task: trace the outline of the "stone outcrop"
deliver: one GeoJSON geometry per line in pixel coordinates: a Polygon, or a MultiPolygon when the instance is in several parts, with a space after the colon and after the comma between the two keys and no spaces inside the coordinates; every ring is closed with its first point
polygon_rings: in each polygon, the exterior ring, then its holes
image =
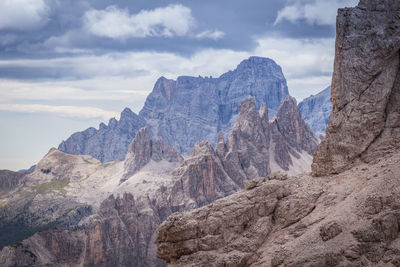
{"type": "MultiPolygon", "coordinates": [[[[296,100],[291,97],[287,97],[282,103],[275,118],[270,126],[271,132],[271,143],[273,144],[275,161],[283,170],[288,171],[294,160],[302,158],[299,153],[305,153],[312,156],[317,148],[318,142],[316,138],[309,127],[304,121],[297,106],[296,100]]],[[[302,170],[306,172],[306,169],[302,170]]]]}
{"type": "Polygon", "coordinates": [[[124,167],[125,171],[122,181],[127,179],[138,171],[152,160],[158,162],[162,160],[165,160],[169,162],[182,162],[183,160],[182,156],[174,149],[165,145],[160,139],[156,141],[152,140],[151,135],[148,129],[144,127],[137,132],[135,137],[133,141],[129,147],[124,163],[124,167]]]}
{"type": "Polygon", "coordinates": [[[398,16],[400,9],[400,2],[394,0],[374,1],[362,0],[357,7],[349,9],[339,9],[337,24],[336,53],[331,92],[332,96],[333,108],[326,134],[326,138],[319,147],[314,159],[313,168],[313,175],[326,175],[334,173],[339,173],[349,168],[359,161],[369,162],[400,147],[400,58],[399,54],[400,46],[400,20],[398,16]]]}
{"type": "Polygon", "coordinates": [[[240,103],[249,96],[254,97],[256,101],[256,106],[260,107],[262,103],[267,103],[272,117],[275,114],[282,100],[289,95],[285,79],[281,69],[272,59],[252,57],[241,62],[235,70],[226,73],[217,78],[189,77],[185,76],[179,77],[176,81],[159,78],[152,92],[148,97],[143,108],[139,113],[147,122],[155,137],[159,138],[182,153],[188,153],[197,142],[207,140],[215,145],[219,131],[229,132],[234,125],[240,103]]]}
{"type": "Polygon", "coordinates": [[[207,140],[196,144],[190,156],[173,173],[178,179],[173,188],[170,199],[170,204],[180,210],[189,210],[209,204],[218,199],[229,195],[245,187],[245,182],[251,180],[269,175],[273,171],[288,171],[292,173],[299,173],[310,168],[312,154],[317,146],[317,140],[309,128],[301,118],[296,102],[293,98],[289,97],[280,105],[276,118],[272,121],[268,121],[268,109],[264,103],[258,111],[254,99],[250,98],[243,101],[240,106],[236,122],[225,143],[223,132],[220,132],[215,150],[207,140]],[[303,160],[303,170],[296,169],[294,160],[303,160]],[[306,153],[310,158],[303,158],[306,153]],[[269,146],[272,141],[273,147],[269,146]]]}
{"type": "Polygon", "coordinates": [[[331,92],[331,86],[327,87],[327,88],[315,95],[308,97],[298,104],[299,109],[305,122],[309,125],[311,129],[317,137],[321,136],[325,136],[326,128],[328,124],[329,120],[329,116],[332,110],[332,104],[330,100],[331,92]]]}
{"type": "Polygon", "coordinates": [[[11,190],[16,187],[20,184],[24,175],[24,173],[15,172],[7,170],[0,170],[0,195],[2,191],[7,191],[11,190]]]}
{"type": "Polygon", "coordinates": [[[100,124],[99,129],[90,128],[82,132],[75,133],[69,138],[61,143],[58,148],[61,151],[72,154],[86,154],[98,159],[102,162],[107,162],[115,160],[124,160],[129,145],[140,128],[147,126],[152,133],[155,139],[160,139],[167,145],[175,148],[181,153],[188,155],[195,144],[206,139],[215,145],[219,131],[229,132],[235,123],[240,103],[249,96],[255,97],[257,108],[263,103],[267,103],[271,117],[276,113],[282,100],[289,95],[285,78],[280,67],[272,60],[267,58],[253,57],[241,62],[234,71],[230,71],[217,78],[205,77],[192,77],[184,76],[178,77],[176,81],[162,77],[158,79],[151,94],[147,98],[143,108],[137,115],[127,108],[121,114],[121,120],[111,119],[108,125],[100,124]]]}
{"type": "MultiPolygon", "coordinates": [[[[245,187],[249,190],[258,186],[264,180],[257,177],[268,175],[277,166],[270,168],[270,159],[274,157],[274,152],[269,145],[271,140],[270,128],[272,124],[282,125],[281,130],[289,130],[294,132],[285,134],[276,132],[290,150],[286,151],[290,160],[296,154],[303,154],[308,147],[301,143],[311,132],[308,128],[300,129],[304,123],[297,120],[300,118],[296,103],[291,97],[285,100],[273,122],[268,120],[268,107],[264,104],[258,110],[254,99],[249,98],[241,103],[236,122],[226,141],[221,131],[215,148],[207,141],[196,144],[190,156],[182,162],[182,157],[173,149],[166,146],[160,141],[154,141],[148,129],[143,127],[137,133],[124,162],[101,163],[88,155],[71,155],[52,149],[37,165],[34,172],[25,176],[24,181],[26,186],[21,188],[14,194],[5,194],[0,203],[6,203],[0,209],[0,246],[5,246],[0,253],[0,265],[5,266],[21,265],[34,266],[42,266],[55,264],[93,266],[163,266],[164,262],[155,257],[157,248],[154,242],[157,227],[170,215],[177,211],[188,211],[212,203],[216,200],[232,194],[245,187]],[[290,141],[294,136],[299,136],[298,140],[290,141]],[[289,122],[282,120],[294,120],[289,122]]],[[[287,174],[280,173],[269,177],[274,180],[282,181],[287,179],[287,174]]]]}
{"type": "Polygon", "coordinates": [[[364,164],[327,179],[323,177],[317,178],[307,175],[301,175],[284,178],[280,175],[272,175],[275,179],[255,179],[246,190],[216,201],[212,204],[193,211],[173,214],[160,226],[157,237],[158,247],[157,256],[166,261],[168,266],[292,266],[398,266],[400,258],[400,236],[399,231],[400,213],[398,208],[400,196],[398,190],[400,183],[398,176],[400,172],[400,152],[380,159],[373,164],[364,164]]]}
{"type": "Polygon", "coordinates": [[[101,123],[98,130],[92,127],[81,132],[77,132],[73,134],[66,140],[61,143],[58,148],[61,151],[71,154],[76,154],[89,155],[103,162],[107,162],[117,160],[124,160],[129,147],[137,131],[146,125],[145,121],[139,116],[133,112],[129,108],[125,108],[120,115],[120,120],[116,120],[115,118],[110,119],[108,125],[101,123]]]}
{"type": "MultiPolygon", "coordinates": [[[[168,266],[361,266],[400,266],[400,224],[399,194],[400,154],[398,129],[399,115],[399,87],[397,83],[399,67],[399,19],[400,2],[392,0],[379,1],[361,0],[357,7],[339,10],[337,27],[338,35],[336,45],[335,71],[332,86],[333,112],[328,126],[326,139],[318,148],[313,165],[313,176],[306,174],[288,177],[281,173],[247,182],[245,190],[216,201],[212,204],[190,212],[172,214],[160,227],[157,237],[159,245],[157,252],[158,257],[165,260],[168,266]]],[[[288,129],[294,129],[295,124],[288,123],[288,129]]]]}

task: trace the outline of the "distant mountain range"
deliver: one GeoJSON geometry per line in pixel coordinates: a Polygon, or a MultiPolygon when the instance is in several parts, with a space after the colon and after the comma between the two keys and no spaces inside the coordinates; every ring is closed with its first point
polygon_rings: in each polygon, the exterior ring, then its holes
{"type": "Polygon", "coordinates": [[[329,121],[329,116],[332,110],[332,104],[330,100],[331,90],[330,86],[325,89],[316,95],[313,95],[305,99],[298,105],[303,117],[303,118],[317,137],[325,136],[325,132],[329,121]]]}
{"type": "Polygon", "coordinates": [[[264,103],[258,110],[254,98],[245,99],[240,105],[235,124],[225,140],[223,132],[219,133],[215,149],[209,141],[198,142],[185,160],[174,148],[165,145],[163,141],[154,139],[146,126],[140,129],[129,146],[125,161],[116,161],[103,164],[89,155],[71,155],[52,148],[32,172],[23,174],[0,170],[0,257],[0,266],[79,266],[165,266],[161,260],[157,260],[154,239],[157,227],[171,214],[177,211],[187,211],[206,205],[240,190],[253,179],[268,176],[271,172],[283,171],[291,175],[311,170],[312,157],[317,147],[318,141],[302,118],[294,98],[288,96],[281,104],[273,120],[268,120],[268,108],[264,103]]]}
{"type": "Polygon", "coordinates": [[[138,115],[127,108],[122,112],[120,120],[111,119],[107,125],[101,123],[98,130],[92,127],[84,131],[75,133],[59,145],[58,149],[64,152],[72,154],[84,154],[93,156],[103,162],[107,162],[115,160],[124,160],[129,146],[138,130],[145,126],[149,128],[153,136],[161,139],[168,145],[173,147],[183,154],[188,155],[195,144],[200,141],[207,140],[214,144],[216,143],[219,131],[229,132],[235,123],[239,105],[245,99],[252,96],[255,100],[258,109],[264,101],[269,106],[270,119],[275,115],[281,103],[289,94],[285,78],[280,67],[272,59],[257,57],[252,57],[241,62],[234,71],[230,71],[217,78],[192,77],[184,76],[178,77],[176,81],[162,77],[158,79],[151,94],[147,98],[143,108],[138,115]]]}

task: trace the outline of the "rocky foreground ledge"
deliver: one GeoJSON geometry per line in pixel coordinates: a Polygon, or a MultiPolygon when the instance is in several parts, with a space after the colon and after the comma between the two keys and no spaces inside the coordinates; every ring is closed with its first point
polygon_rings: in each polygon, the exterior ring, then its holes
{"type": "Polygon", "coordinates": [[[207,206],[188,213],[174,213],[160,226],[157,241],[159,245],[157,256],[167,262],[169,266],[400,266],[400,238],[399,234],[400,216],[400,152],[369,164],[362,164],[337,176],[316,178],[309,175],[303,175],[288,177],[279,173],[270,175],[268,180],[259,179],[248,185],[248,189],[217,201],[207,206]]]}

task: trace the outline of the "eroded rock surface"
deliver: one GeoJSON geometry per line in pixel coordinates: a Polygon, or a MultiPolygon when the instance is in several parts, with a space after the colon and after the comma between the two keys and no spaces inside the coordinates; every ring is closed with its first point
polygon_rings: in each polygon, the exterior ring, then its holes
{"type": "Polygon", "coordinates": [[[260,107],[262,103],[267,103],[272,116],[276,113],[282,100],[289,95],[285,78],[280,67],[272,59],[257,57],[252,57],[241,62],[235,70],[226,73],[217,78],[180,76],[175,80],[171,80],[161,77],[155,84],[152,92],[147,98],[143,108],[137,115],[127,108],[122,112],[120,120],[111,119],[108,125],[101,123],[98,130],[92,127],[84,131],[75,133],[59,145],[58,149],[66,153],[90,155],[104,163],[115,160],[124,160],[129,146],[138,130],[147,126],[156,140],[161,140],[167,145],[177,149],[179,153],[188,155],[193,147],[198,142],[206,140],[215,145],[219,131],[229,132],[235,123],[240,103],[250,96],[255,98],[257,107],[260,107]]]}
{"type": "Polygon", "coordinates": [[[327,88],[315,95],[313,95],[305,99],[298,105],[301,113],[304,120],[310,127],[316,136],[319,137],[320,135],[325,136],[326,128],[328,124],[329,120],[329,116],[332,110],[332,104],[330,100],[331,92],[331,86],[327,87],[327,88]]]}
{"type": "Polygon", "coordinates": [[[152,93],[148,97],[143,108],[139,113],[147,122],[155,137],[159,138],[182,153],[188,154],[196,143],[205,140],[215,145],[219,131],[229,132],[235,123],[239,106],[243,100],[251,96],[255,98],[258,109],[262,103],[267,103],[269,109],[272,116],[276,113],[282,100],[289,96],[288,90],[285,78],[280,67],[272,59],[257,57],[251,57],[239,64],[235,70],[226,73],[217,78],[190,77],[184,76],[178,77],[176,81],[160,78],[157,82],[152,93]]]}
{"type": "Polygon", "coordinates": [[[183,160],[182,156],[174,149],[165,145],[161,140],[152,141],[151,134],[148,129],[145,127],[138,131],[133,141],[129,147],[124,163],[125,172],[123,176],[123,180],[125,180],[134,174],[147,164],[152,160],[156,162],[163,160],[170,162],[182,162],[183,160]]]}
{"type": "Polygon", "coordinates": [[[280,179],[281,175],[274,175],[279,179],[263,179],[254,181],[246,190],[216,201],[209,205],[193,211],[173,214],[160,226],[157,241],[159,245],[157,255],[171,266],[397,266],[400,258],[400,234],[399,230],[400,216],[399,202],[400,192],[400,152],[380,159],[373,164],[363,164],[330,178],[316,178],[309,175],[300,175],[280,179]]]}
{"type": "Polygon", "coordinates": [[[77,132],[71,135],[67,140],[63,141],[58,147],[59,150],[70,154],[78,154],[89,155],[103,162],[107,162],[117,160],[124,160],[129,147],[137,131],[146,125],[145,120],[133,112],[129,108],[125,108],[120,115],[120,120],[116,120],[115,118],[110,119],[108,125],[101,123],[98,130],[92,127],[81,132],[77,132]]]}
{"type": "Polygon", "coordinates": [[[333,109],[327,130],[326,138],[319,147],[314,159],[313,170],[313,175],[324,175],[341,172],[349,168],[359,161],[369,162],[400,147],[400,56],[400,19],[398,15],[400,8],[400,2],[395,0],[374,1],[370,0],[362,0],[356,8],[339,9],[337,24],[336,53],[331,93],[332,95],[333,109]]]}

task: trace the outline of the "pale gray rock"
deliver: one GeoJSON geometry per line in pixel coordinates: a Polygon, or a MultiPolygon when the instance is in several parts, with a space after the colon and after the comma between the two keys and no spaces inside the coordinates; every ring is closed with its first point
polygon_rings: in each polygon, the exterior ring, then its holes
{"type": "Polygon", "coordinates": [[[399,151],[372,164],[359,166],[332,177],[313,177],[308,174],[289,177],[285,179],[257,179],[247,182],[247,189],[218,200],[207,206],[188,212],[174,213],[159,227],[156,241],[160,244],[156,255],[167,262],[167,266],[263,266],[268,267],[279,266],[398,266],[400,258],[399,205],[399,193],[397,189],[400,185],[396,175],[400,170],[400,155],[399,151]]]}
{"type": "Polygon", "coordinates": [[[400,147],[400,78],[399,74],[400,22],[398,15],[400,11],[400,2],[395,0],[374,1],[366,0],[360,2],[356,8],[339,9],[337,21],[337,33],[335,62],[331,93],[333,105],[333,109],[327,130],[326,138],[319,147],[314,159],[313,170],[313,175],[325,175],[333,173],[339,173],[350,167],[359,160],[369,162],[400,147]]]}
{"type": "MultiPolygon", "coordinates": [[[[268,109],[264,103],[258,111],[253,98],[246,99],[240,105],[237,120],[225,144],[223,132],[220,132],[215,150],[209,141],[204,141],[196,144],[191,153],[179,168],[174,171],[177,181],[173,187],[170,200],[171,205],[177,210],[188,210],[206,205],[218,199],[229,195],[245,187],[246,183],[250,186],[255,182],[248,181],[259,178],[264,179],[271,173],[271,156],[279,158],[275,169],[290,171],[293,166],[292,157],[301,158],[301,154],[307,153],[311,157],[317,146],[317,140],[311,131],[302,119],[294,99],[289,97],[281,104],[276,120],[270,123],[268,119],[268,109]],[[282,146],[276,145],[270,148],[271,137],[270,128],[275,125],[280,125],[280,129],[276,131],[275,136],[280,136],[273,142],[283,142],[282,146]],[[291,138],[296,140],[288,140],[291,138]]],[[[276,173],[273,177],[287,177],[287,175],[276,173]]]]}
{"type": "Polygon", "coordinates": [[[1,197],[1,193],[7,191],[14,189],[16,187],[21,183],[23,179],[24,173],[9,171],[11,170],[0,170],[0,195],[1,197]]]}
{"type": "Polygon", "coordinates": [[[174,149],[165,145],[162,141],[158,140],[154,141],[151,137],[151,134],[148,129],[144,127],[137,132],[135,137],[129,148],[126,158],[124,162],[124,174],[121,182],[127,179],[138,171],[152,160],[158,162],[162,160],[165,160],[169,162],[183,162],[183,157],[174,149]]]}
{"type": "Polygon", "coordinates": [[[325,136],[325,132],[329,121],[329,116],[332,110],[332,104],[330,100],[331,93],[330,86],[315,95],[311,95],[311,96],[305,99],[298,104],[299,109],[305,122],[309,125],[311,129],[317,137],[321,136],[325,136]]]}
{"type": "MultiPolygon", "coordinates": [[[[400,155],[396,123],[398,119],[398,92],[397,79],[399,52],[399,20],[400,2],[391,0],[382,1],[362,0],[356,8],[339,10],[338,19],[338,38],[336,45],[335,71],[332,88],[333,110],[327,132],[327,138],[318,148],[313,167],[314,176],[307,174],[280,178],[259,180],[248,184],[247,190],[239,192],[194,211],[173,214],[160,226],[157,238],[159,245],[157,256],[166,261],[168,266],[346,266],[399,266],[400,262],[400,201],[399,189],[400,155]],[[370,142],[368,138],[376,134],[376,129],[378,133],[370,142]]],[[[296,136],[296,124],[288,123],[281,128],[290,130],[288,136],[296,136]]],[[[302,138],[295,138],[299,145],[302,138]]]]}
{"type": "Polygon", "coordinates": [[[117,160],[124,160],[129,147],[137,131],[146,125],[145,121],[128,108],[125,108],[122,112],[119,121],[114,118],[110,119],[108,125],[101,123],[98,130],[92,127],[84,131],[72,134],[69,138],[61,143],[58,148],[61,151],[71,154],[76,154],[89,155],[103,162],[107,162],[117,160]]]}
{"type": "Polygon", "coordinates": [[[258,108],[263,103],[267,103],[272,117],[275,114],[282,100],[289,95],[285,79],[281,69],[272,59],[253,57],[241,62],[235,70],[224,74],[217,78],[190,77],[184,76],[178,77],[177,81],[160,78],[157,82],[152,92],[148,97],[143,108],[139,114],[148,124],[155,137],[159,138],[182,153],[188,154],[197,141],[207,140],[215,144],[220,131],[229,132],[235,123],[240,103],[248,97],[254,97],[258,108]]]}
{"type": "Polygon", "coordinates": [[[271,117],[276,113],[280,104],[289,94],[285,78],[280,67],[272,59],[257,57],[251,57],[241,62],[234,71],[230,71],[217,78],[180,76],[176,81],[167,79],[163,77],[159,78],[138,116],[127,108],[121,114],[121,120],[111,119],[108,126],[102,123],[98,130],[90,128],[82,132],[75,133],[69,138],[61,143],[58,148],[61,151],[72,154],[86,154],[98,159],[102,162],[107,162],[115,160],[124,160],[129,145],[140,128],[147,126],[153,134],[154,138],[163,140],[166,145],[173,147],[181,153],[188,155],[195,144],[206,139],[215,145],[219,131],[229,132],[235,123],[240,103],[248,97],[255,97],[257,108],[264,102],[268,104],[271,117]]]}
{"type": "MultiPolygon", "coordinates": [[[[255,99],[249,98],[241,103],[236,122],[226,141],[221,131],[215,149],[209,141],[197,143],[188,157],[182,163],[182,158],[177,151],[152,138],[148,128],[142,128],[137,132],[124,162],[101,163],[88,155],[71,155],[52,149],[37,165],[34,172],[25,176],[24,180],[25,184],[16,194],[9,193],[0,211],[0,245],[5,246],[0,252],[0,266],[50,266],[55,265],[82,266],[165,266],[164,262],[155,257],[157,248],[154,243],[157,227],[171,214],[178,211],[189,211],[206,205],[240,190],[246,186],[249,191],[262,185],[266,179],[287,180],[289,175],[282,173],[275,173],[265,178],[271,171],[269,167],[270,156],[275,153],[269,145],[270,139],[269,129],[271,124],[268,120],[268,107],[264,104],[257,110],[255,99]]],[[[278,112],[287,115],[277,117],[295,121],[293,125],[300,125],[297,104],[289,97],[278,112]]],[[[288,223],[304,214],[292,211],[288,202],[281,208],[289,214],[281,213],[275,217],[288,223]]],[[[292,143],[296,145],[290,150],[305,149],[296,141],[285,140],[293,134],[284,135],[279,133],[287,146],[292,143]]],[[[301,135],[303,131],[295,127],[291,129],[301,135]]],[[[308,200],[311,204],[305,208],[304,212],[314,205],[308,200]]],[[[263,225],[259,231],[266,230],[263,225]]],[[[282,124],[291,125],[289,121],[282,124]]],[[[257,237],[262,240],[263,234],[257,237]]]]}

